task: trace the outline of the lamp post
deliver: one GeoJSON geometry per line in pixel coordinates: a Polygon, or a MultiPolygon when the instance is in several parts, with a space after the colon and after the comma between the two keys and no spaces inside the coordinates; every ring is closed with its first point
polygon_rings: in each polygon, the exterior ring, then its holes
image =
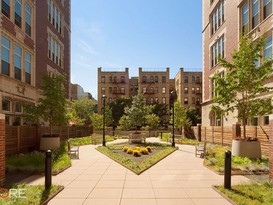
{"type": "Polygon", "coordinates": [[[106,96],[104,95],[103,94],[102,99],[103,107],[102,105],[103,113],[103,138],[102,145],[105,146],[106,146],[105,135],[105,102],[106,96]]]}
{"type": "Polygon", "coordinates": [[[174,114],[175,106],[174,108],[175,96],[175,91],[171,91],[172,106],[172,146],[175,147],[175,139],[174,141],[175,133],[174,135],[175,126],[174,121],[175,123],[174,118],[174,114]]]}

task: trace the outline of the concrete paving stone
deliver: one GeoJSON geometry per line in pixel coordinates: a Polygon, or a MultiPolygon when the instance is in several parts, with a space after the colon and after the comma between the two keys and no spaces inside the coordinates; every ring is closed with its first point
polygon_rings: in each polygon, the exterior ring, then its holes
{"type": "Polygon", "coordinates": [[[126,177],[126,181],[150,181],[150,175],[146,174],[144,175],[140,174],[142,175],[131,174],[127,174],[126,177]]]}
{"type": "Polygon", "coordinates": [[[150,177],[152,181],[176,181],[180,180],[180,176],[178,175],[171,174],[153,175],[151,173],[150,177]]]}
{"type": "Polygon", "coordinates": [[[84,171],[83,170],[82,175],[103,175],[105,172],[105,170],[95,169],[88,169],[84,171]]]}
{"type": "Polygon", "coordinates": [[[84,205],[119,205],[120,203],[120,199],[86,199],[83,204],[84,205]]]}
{"type": "Polygon", "coordinates": [[[195,205],[232,205],[231,203],[226,200],[222,198],[218,198],[220,199],[192,199],[195,205]]]}
{"type": "Polygon", "coordinates": [[[183,181],[152,181],[152,184],[154,189],[165,188],[173,189],[178,188],[183,188],[183,181]]]}
{"type": "Polygon", "coordinates": [[[155,197],[158,199],[176,199],[185,198],[189,198],[185,191],[181,188],[182,189],[154,189],[155,197]]]}
{"type": "Polygon", "coordinates": [[[156,199],[122,199],[120,205],[157,205],[157,203],[156,199]]]}
{"type": "Polygon", "coordinates": [[[203,199],[210,198],[221,198],[223,197],[211,188],[207,188],[205,187],[203,188],[186,188],[184,189],[188,196],[193,199],[196,198],[205,198],[203,199]]]}
{"type": "Polygon", "coordinates": [[[123,199],[127,198],[128,199],[154,199],[155,197],[153,190],[153,189],[136,188],[124,188],[122,196],[123,199]]]}
{"type": "Polygon", "coordinates": [[[101,180],[99,179],[103,176],[101,175],[88,175],[82,174],[78,176],[75,180],[101,180]]]}
{"type": "Polygon", "coordinates": [[[210,180],[222,180],[224,183],[224,176],[214,175],[216,174],[212,175],[213,174],[209,175],[196,174],[194,175],[180,175],[178,176],[179,180],[197,181],[201,181],[205,180],[203,181],[210,180]]]}
{"type": "Polygon", "coordinates": [[[123,188],[124,184],[124,181],[99,181],[96,186],[96,188],[123,188]]]}
{"type": "Polygon", "coordinates": [[[151,181],[147,181],[146,179],[146,181],[142,181],[138,180],[139,181],[125,181],[124,188],[153,188],[152,185],[151,181]]]}
{"type": "MultiPolygon", "coordinates": [[[[157,205],[195,205],[193,201],[190,199],[157,199],[157,205]]],[[[217,205],[221,205],[223,204],[219,204],[217,205]]],[[[203,205],[205,205],[204,203],[203,205]]]]}
{"type": "Polygon", "coordinates": [[[77,188],[81,189],[82,188],[86,188],[93,189],[96,185],[99,182],[97,181],[88,181],[76,180],[74,181],[73,181],[67,185],[67,188],[77,188]]]}
{"type": "Polygon", "coordinates": [[[105,175],[105,173],[101,178],[100,180],[105,181],[111,181],[111,180],[115,181],[118,180],[116,181],[125,180],[126,175],[125,174],[121,174],[113,175],[109,174],[105,175]]]}
{"type": "Polygon", "coordinates": [[[98,199],[120,199],[122,194],[122,189],[120,188],[121,189],[114,188],[110,189],[112,188],[95,188],[95,190],[94,188],[90,194],[89,194],[88,198],[96,199],[100,198],[98,199]]]}
{"type": "Polygon", "coordinates": [[[83,204],[85,199],[65,199],[55,198],[51,200],[50,201],[48,204],[49,205],[81,205],[83,204]]]}
{"type": "Polygon", "coordinates": [[[119,169],[113,170],[110,169],[106,170],[107,171],[103,174],[106,175],[122,175],[126,174],[126,170],[124,169],[119,169]]]}
{"type": "Polygon", "coordinates": [[[75,188],[66,188],[63,190],[58,194],[57,194],[56,198],[57,198],[73,199],[74,198],[83,199],[88,198],[86,197],[90,194],[91,190],[90,188],[81,188],[83,189],[75,188]]]}

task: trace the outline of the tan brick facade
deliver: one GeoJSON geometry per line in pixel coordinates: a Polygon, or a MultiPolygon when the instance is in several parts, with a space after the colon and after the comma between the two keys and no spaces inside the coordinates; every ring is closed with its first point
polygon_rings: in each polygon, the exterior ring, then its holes
{"type": "MultiPolygon", "coordinates": [[[[259,0],[259,22],[253,29],[251,28],[252,22],[252,0],[247,0],[235,1],[217,0],[213,1],[203,0],[203,27],[202,31],[203,39],[203,92],[202,115],[202,125],[206,126],[221,125],[230,126],[238,121],[235,117],[238,113],[236,111],[228,116],[227,120],[224,118],[217,119],[214,113],[212,113],[210,108],[213,103],[212,101],[214,93],[214,86],[211,77],[217,72],[225,72],[224,68],[220,67],[218,63],[214,64],[212,60],[213,58],[213,47],[223,36],[224,42],[221,48],[223,48],[223,57],[230,61],[231,61],[231,55],[235,49],[238,49],[239,36],[242,35],[242,8],[247,2],[249,5],[249,13],[248,17],[249,21],[248,25],[249,29],[248,35],[251,35],[255,39],[264,34],[267,36],[272,36],[272,26],[273,16],[271,13],[268,17],[264,18],[264,8],[263,1],[259,0]],[[219,23],[216,29],[213,30],[213,16],[216,11],[221,14],[223,21],[218,20],[219,23]],[[219,6],[223,3],[223,7],[219,6]]],[[[263,120],[263,115],[258,119],[261,123],[263,120]]],[[[268,83],[273,84],[271,79],[268,83]]]]}
{"type": "Polygon", "coordinates": [[[3,185],[5,181],[5,116],[2,114],[0,114],[0,187],[3,186],[3,185]]]}
{"type": "Polygon", "coordinates": [[[269,143],[269,176],[271,180],[271,181],[273,185],[273,115],[271,115],[270,118],[269,127],[270,125],[270,134],[269,138],[270,136],[269,143]]]}

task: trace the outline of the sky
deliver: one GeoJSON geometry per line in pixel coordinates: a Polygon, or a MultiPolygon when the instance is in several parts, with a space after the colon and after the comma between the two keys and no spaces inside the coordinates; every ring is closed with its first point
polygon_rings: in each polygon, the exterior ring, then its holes
{"type": "Polygon", "coordinates": [[[90,92],[95,99],[97,99],[97,68],[100,67],[113,70],[122,71],[129,66],[129,76],[137,76],[139,67],[150,70],[161,70],[170,67],[170,77],[173,78],[182,66],[187,71],[202,71],[202,4],[201,0],[101,0],[71,0],[71,82],[82,86],[85,92],[90,92]]]}

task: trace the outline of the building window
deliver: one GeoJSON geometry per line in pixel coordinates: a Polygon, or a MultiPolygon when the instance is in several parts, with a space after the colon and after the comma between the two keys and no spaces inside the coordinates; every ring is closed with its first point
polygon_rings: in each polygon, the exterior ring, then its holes
{"type": "Polygon", "coordinates": [[[110,104],[112,102],[112,98],[110,96],[109,101],[110,104]]]}
{"type": "Polygon", "coordinates": [[[185,87],[184,90],[184,94],[188,94],[188,87],[185,87]]]}
{"type": "Polygon", "coordinates": [[[27,52],[25,52],[25,83],[30,84],[31,84],[31,55],[27,52]]]}
{"type": "Polygon", "coordinates": [[[257,0],[252,0],[252,29],[256,27],[259,23],[259,10],[260,12],[259,6],[260,8],[259,2],[261,1],[257,0]]]}
{"type": "Polygon", "coordinates": [[[143,76],[142,78],[142,82],[145,83],[146,83],[147,79],[147,76],[143,76]]]}
{"type": "Polygon", "coordinates": [[[109,82],[112,83],[113,79],[112,80],[112,76],[109,76],[109,82]]]}
{"type": "Polygon", "coordinates": [[[10,0],[2,0],[2,9],[1,7],[2,12],[6,17],[10,18],[10,0]]]}
{"type": "Polygon", "coordinates": [[[166,83],[166,76],[162,76],[162,83],[166,83]]]}
{"type": "Polygon", "coordinates": [[[22,0],[15,0],[15,23],[17,26],[21,28],[21,23],[22,19],[21,21],[22,11],[22,0]]]}
{"type": "Polygon", "coordinates": [[[200,102],[200,98],[197,98],[197,100],[196,104],[200,104],[201,100],[200,102]]]}
{"type": "Polygon", "coordinates": [[[121,76],[121,83],[125,83],[125,76],[121,76]]]}
{"type": "Polygon", "coordinates": [[[267,40],[264,47],[264,57],[265,61],[267,59],[272,59],[272,36],[270,36],[267,40]]]}
{"type": "Polygon", "coordinates": [[[158,83],[158,76],[155,76],[155,82],[158,83]]]}
{"type": "Polygon", "coordinates": [[[224,58],[224,52],[225,54],[224,50],[225,46],[224,45],[224,36],[223,34],[211,48],[211,66],[213,67],[217,65],[218,63],[218,58],[221,57],[219,58],[224,58]]]}
{"type": "Polygon", "coordinates": [[[166,87],[162,87],[162,93],[165,94],[166,92],[166,87]]]}
{"type": "Polygon", "coordinates": [[[195,76],[192,76],[192,83],[195,83],[195,76]]]}
{"type": "Polygon", "coordinates": [[[184,104],[187,105],[188,103],[188,97],[185,97],[184,100],[184,104]]]}
{"type": "Polygon", "coordinates": [[[154,98],[152,96],[150,99],[150,103],[153,104],[154,102],[154,98]]]}
{"type": "Polygon", "coordinates": [[[200,76],[197,76],[196,79],[196,83],[201,83],[201,81],[200,76]]]}
{"type": "Polygon", "coordinates": [[[15,105],[15,112],[20,113],[22,112],[22,106],[20,102],[16,102],[15,105]]]}
{"type": "Polygon", "coordinates": [[[105,94],[105,87],[102,87],[101,89],[101,93],[104,94],[105,94]]]}
{"type": "Polygon", "coordinates": [[[14,78],[18,80],[21,80],[21,63],[22,49],[16,45],[14,45],[14,78]]]}
{"type": "Polygon", "coordinates": [[[105,76],[101,76],[101,83],[105,83],[105,76]]]}
{"type": "Polygon", "coordinates": [[[158,97],[155,97],[155,102],[158,102],[158,97]]]}
{"type": "Polygon", "coordinates": [[[155,93],[158,93],[158,87],[155,87],[155,93]]]}
{"type": "Polygon", "coordinates": [[[144,92],[142,93],[147,93],[147,88],[145,87],[143,87],[142,91],[144,92]]]}
{"type": "Polygon", "coordinates": [[[242,31],[243,35],[247,34],[249,31],[249,27],[248,29],[249,25],[249,5],[247,2],[242,8],[242,31]]]}
{"type": "Polygon", "coordinates": [[[201,94],[200,88],[198,86],[196,89],[196,94],[201,94]]]}
{"type": "Polygon", "coordinates": [[[10,76],[10,41],[6,38],[2,36],[1,43],[2,43],[1,50],[2,51],[1,54],[1,73],[5,75],[10,76]]]}
{"type": "Polygon", "coordinates": [[[48,55],[49,59],[50,59],[55,63],[60,66],[62,66],[62,51],[60,43],[51,36],[49,34],[48,39],[48,55]]]}
{"type": "Polygon", "coordinates": [[[196,104],[195,99],[195,97],[192,97],[192,103],[193,105],[196,104]]]}
{"type": "Polygon", "coordinates": [[[223,23],[224,21],[225,16],[224,7],[224,0],[221,0],[218,6],[216,7],[211,16],[211,34],[214,34],[223,23]]]}
{"type": "Polygon", "coordinates": [[[188,83],[188,76],[184,76],[184,83],[188,83]]]}
{"type": "Polygon", "coordinates": [[[254,126],[258,126],[258,117],[253,117],[251,120],[251,125],[254,126]]]}
{"type": "Polygon", "coordinates": [[[11,111],[11,102],[8,100],[7,99],[3,99],[2,102],[2,110],[5,111],[11,111]]]}
{"type": "Polygon", "coordinates": [[[109,93],[112,93],[113,92],[112,87],[109,87],[109,93]]]}
{"type": "Polygon", "coordinates": [[[164,96],[162,99],[162,103],[165,104],[166,104],[166,98],[164,96]]]}
{"type": "Polygon", "coordinates": [[[52,0],[48,0],[48,19],[51,23],[56,29],[60,34],[62,31],[61,26],[62,28],[62,17],[61,13],[58,9],[57,6],[55,6],[52,0]]]}
{"type": "Polygon", "coordinates": [[[154,81],[154,76],[150,76],[150,82],[153,83],[154,81]]]}
{"type": "Polygon", "coordinates": [[[192,87],[192,94],[195,94],[195,87],[192,87]]]}
{"type": "Polygon", "coordinates": [[[272,12],[272,0],[264,0],[264,19],[268,17],[272,12]]]}
{"type": "Polygon", "coordinates": [[[263,119],[263,125],[269,125],[269,116],[264,116],[263,119]]]}
{"type": "Polygon", "coordinates": [[[31,9],[30,5],[26,3],[25,6],[25,33],[30,36],[31,36],[31,9]]]}
{"type": "Polygon", "coordinates": [[[123,87],[120,88],[121,94],[125,94],[125,88],[123,87]]]}

